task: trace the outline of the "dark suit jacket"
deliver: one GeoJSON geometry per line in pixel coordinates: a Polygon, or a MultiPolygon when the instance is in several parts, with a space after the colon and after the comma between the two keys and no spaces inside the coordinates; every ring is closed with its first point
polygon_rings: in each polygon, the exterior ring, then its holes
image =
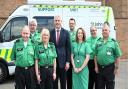
{"type": "Polygon", "coordinates": [[[55,45],[57,53],[57,63],[59,64],[59,68],[64,68],[67,61],[68,63],[70,61],[71,53],[71,47],[69,33],[68,31],[62,28],[61,28],[59,41],[57,45],[56,42],[56,32],[54,28],[50,33],[50,42],[53,42],[55,45]]]}

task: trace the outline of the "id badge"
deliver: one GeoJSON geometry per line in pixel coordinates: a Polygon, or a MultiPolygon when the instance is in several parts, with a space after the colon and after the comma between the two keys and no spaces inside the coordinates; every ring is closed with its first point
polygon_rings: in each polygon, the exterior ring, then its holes
{"type": "Polygon", "coordinates": [[[77,62],[78,63],[81,61],[78,59],[77,62]]]}
{"type": "Polygon", "coordinates": [[[108,51],[107,54],[108,55],[110,56],[111,54],[112,53],[108,51]]]}

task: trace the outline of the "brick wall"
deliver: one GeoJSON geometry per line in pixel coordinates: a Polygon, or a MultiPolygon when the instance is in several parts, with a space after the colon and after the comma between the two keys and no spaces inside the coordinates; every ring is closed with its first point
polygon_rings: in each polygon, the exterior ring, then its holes
{"type": "Polygon", "coordinates": [[[120,44],[123,54],[122,58],[124,59],[128,59],[128,28],[127,27],[128,23],[128,19],[116,19],[117,33],[117,38],[120,43],[120,44]]]}
{"type": "Polygon", "coordinates": [[[26,0],[0,0],[0,27],[1,25],[13,11],[19,6],[26,3],[26,0]]]}

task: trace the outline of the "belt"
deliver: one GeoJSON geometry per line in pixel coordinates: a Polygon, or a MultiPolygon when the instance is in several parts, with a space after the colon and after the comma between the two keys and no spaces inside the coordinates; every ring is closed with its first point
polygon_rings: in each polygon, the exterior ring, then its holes
{"type": "Polygon", "coordinates": [[[98,64],[98,67],[102,69],[110,66],[114,65],[114,63],[113,63],[106,65],[102,65],[98,64]]]}
{"type": "Polygon", "coordinates": [[[46,68],[44,69],[52,68],[54,67],[49,65],[47,66],[40,66],[40,68],[46,68]]]}
{"type": "Polygon", "coordinates": [[[23,67],[15,66],[20,69],[25,69],[26,70],[31,68],[35,66],[31,66],[23,67]]]}

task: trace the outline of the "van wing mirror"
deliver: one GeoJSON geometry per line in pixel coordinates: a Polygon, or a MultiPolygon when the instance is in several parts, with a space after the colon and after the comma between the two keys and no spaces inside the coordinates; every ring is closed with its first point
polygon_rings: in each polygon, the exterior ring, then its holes
{"type": "Polygon", "coordinates": [[[0,33],[0,42],[3,42],[3,35],[1,30],[0,33]]]}

